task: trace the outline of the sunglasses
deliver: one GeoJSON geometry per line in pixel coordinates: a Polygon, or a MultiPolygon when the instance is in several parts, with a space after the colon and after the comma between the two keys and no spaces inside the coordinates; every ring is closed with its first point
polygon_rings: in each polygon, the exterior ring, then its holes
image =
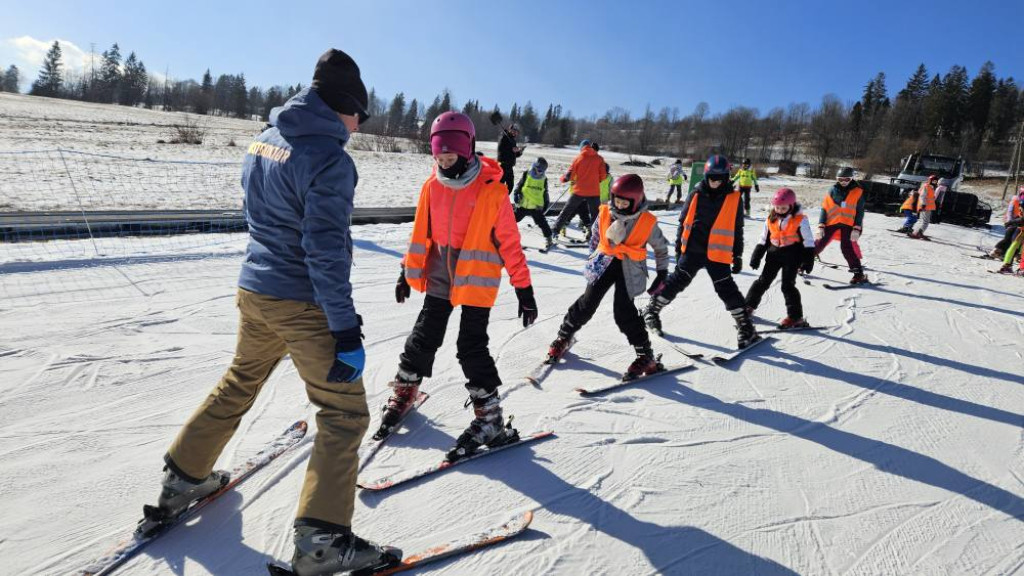
{"type": "Polygon", "coordinates": [[[848,183],[853,180],[851,179],[853,178],[844,177],[840,177],[842,178],[837,178],[838,181],[844,183],[848,183]]]}

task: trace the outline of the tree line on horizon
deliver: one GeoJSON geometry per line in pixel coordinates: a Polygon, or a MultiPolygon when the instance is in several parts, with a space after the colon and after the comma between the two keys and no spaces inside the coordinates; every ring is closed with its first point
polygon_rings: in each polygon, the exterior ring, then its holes
{"type": "MultiPolygon", "coordinates": [[[[900,159],[915,150],[965,157],[977,168],[989,163],[1006,166],[1024,119],[1024,92],[1012,77],[998,78],[992,62],[986,62],[972,79],[964,66],[954,65],[943,75],[930,73],[923,62],[894,97],[890,95],[885,74],[880,72],[867,83],[858,102],[844,102],[833,94],[826,94],[815,108],[803,101],[762,113],[756,108],[736,106],[715,115],[704,101],[685,117],[675,108],[664,107],[655,113],[648,105],[640,116],[618,106],[599,116],[576,118],[559,104],[549,104],[543,114],[530,102],[512,104],[506,115],[497,104],[488,109],[472,98],[459,107],[447,89],[427,104],[400,92],[386,102],[371,88],[369,95],[370,118],[360,131],[387,139],[409,138],[425,146],[431,121],[446,110],[461,110],[475,121],[479,140],[498,140],[502,127],[489,122],[494,111],[502,114],[505,123],[517,122],[526,141],[564,147],[585,137],[601,143],[604,149],[630,154],[701,158],[713,153],[750,158],[759,163],[806,161],[812,175],[824,175],[838,159],[852,160],[867,174],[898,171],[900,159]]],[[[98,70],[78,73],[63,65],[60,45],[55,40],[29,93],[43,96],[243,118],[268,118],[270,111],[301,90],[303,86],[247,87],[244,73],[213,76],[208,69],[200,80],[153,80],[134,51],[123,61],[118,43],[102,53],[98,70]]],[[[0,78],[0,90],[18,92],[19,72],[13,65],[0,78]]],[[[392,142],[386,149],[398,149],[392,142]]]]}

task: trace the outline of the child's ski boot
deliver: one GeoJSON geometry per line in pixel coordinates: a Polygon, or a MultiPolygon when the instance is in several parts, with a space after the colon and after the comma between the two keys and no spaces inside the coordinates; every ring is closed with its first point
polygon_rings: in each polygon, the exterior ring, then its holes
{"type": "Polygon", "coordinates": [[[481,446],[499,446],[520,440],[518,433],[511,425],[511,417],[507,425],[503,423],[503,414],[500,402],[500,398],[496,390],[488,391],[480,388],[470,387],[470,401],[474,408],[474,419],[456,441],[456,445],[447,453],[446,458],[450,463],[473,454],[481,446]]]}
{"type": "Polygon", "coordinates": [[[737,348],[743,349],[762,338],[758,335],[749,315],[745,309],[730,310],[736,324],[737,334],[737,348]]]}
{"type": "Polygon", "coordinates": [[[388,436],[401,420],[402,416],[416,399],[419,393],[418,389],[422,379],[418,374],[412,373],[400,369],[394,379],[389,385],[393,388],[393,392],[382,410],[381,425],[373,437],[376,440],[380,440],[388,436]]]}
{"type": "Polygon", "coordinates": [[[663,371],[664,367],[654,355],[650,345],[642,345],[634,346],[637,356],[635,360],[630,365],[622,378],[623,381],[627,381],[634,380],[641,377],[663,371]]]}
{"type": "Polygon", "coordinates": [[[785,317],[779,324],[779,329],[784,330],[796,328],[805,328],[811,325],[803,318],[799,318],[785,317]]]}

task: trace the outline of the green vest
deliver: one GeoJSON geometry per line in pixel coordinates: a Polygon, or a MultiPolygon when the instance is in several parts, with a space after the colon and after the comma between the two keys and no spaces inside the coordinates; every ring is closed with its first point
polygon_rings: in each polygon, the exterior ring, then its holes
{"type": "Polygon", "coordinates": [[[527,172],[525,176],[525,180],[521,189],[522,197],[519,208],[530,209],[544,208],[544,195],[546,176],[539,179],[535,179],[527,172]]]}
{"type": "Polygon", "coordinates": [[[610,173],[605,179],[600,182],[600,203],[607,203],[610,198],[610,190],[612,179],[610,173]]]}

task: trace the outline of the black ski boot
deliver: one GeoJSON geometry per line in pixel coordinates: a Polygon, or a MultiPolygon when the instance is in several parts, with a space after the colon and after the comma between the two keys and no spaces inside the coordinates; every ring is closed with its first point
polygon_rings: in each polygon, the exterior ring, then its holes
{"type": "Polygon", "coordinates": [[[472,403],[474,408],[474,419],[456,441],[456,445],[445,455],[448,461],[453,462],[473,454],[482,446],[499,446],[520,440],[518,432],[511,427],[511,417],[506,425],[503,421],[503,413],[500,403],[500,398],[496,390],[489,391],[479,388],[470,388],[470,399],[467,404],[472,403]]]}
{"type": "Polygon", "coordinates": [[[660,336],[663,335],[662,324],[660,317],[660,310],[671,301],[659,295],[653,297],[643,313],[643,317],[646,327],[660,336]]]}
{"type": "Polygon", "coordinates": [[[368,574],[396,566],[400,563],[403,554],[400,549],[388,546],[382,546],[358,537],[349,531],[333,530],[322,527],[302,524],[300,520],[295,527],[293,538],[295,549],[291,564],[293,573],[298,576],[324,576],[342,573],[368,574]]]}
{"type": "Polygon", "coordinates": [[[641,377],[659,372],[665,369],[655,356],[649,344],[634,346],[637,357],[630,365],[622,378],[623,381],[630,381],[641,377]]]}
{"type": "Polygon", "coordinates": [[[737,347],[742,350],[762,338],[758,335],[749,315],[745,309],[729,310],[736,323],[737,335],[737,347]]]}
{"type": "Polygon", "coordinates": [[[419,393],[418,389],[422,379],[419,375],[399,369],[395,379],[387,385],[393,388],[393,393],[389,398],[382,410],[382,415],[380,427],[373,436],[373,439],[379,441],[391,434],[400,421],[402,417],[409,409],[415,401],[419,393]]]}

